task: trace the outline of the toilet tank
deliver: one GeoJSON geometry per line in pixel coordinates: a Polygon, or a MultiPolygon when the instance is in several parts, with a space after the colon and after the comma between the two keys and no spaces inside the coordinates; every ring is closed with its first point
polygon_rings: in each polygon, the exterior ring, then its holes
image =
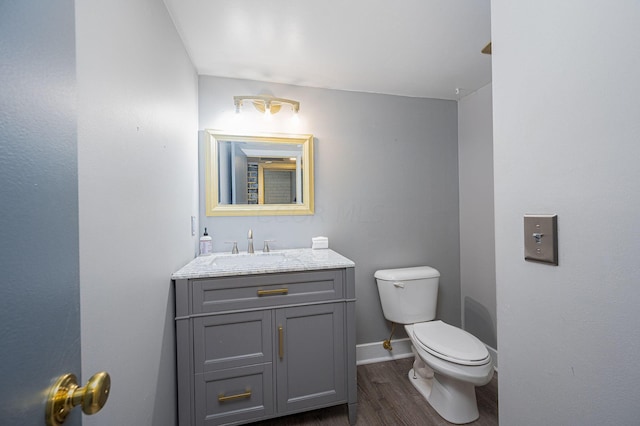
{"type": "Polygon", "coordinates": [[[375,273],[378,289],[385,318],[398,324],[411,324],[435,319],[436,315],[438,286],[440,274],[436,269],[428,266],[381,270],[375,273]]]}

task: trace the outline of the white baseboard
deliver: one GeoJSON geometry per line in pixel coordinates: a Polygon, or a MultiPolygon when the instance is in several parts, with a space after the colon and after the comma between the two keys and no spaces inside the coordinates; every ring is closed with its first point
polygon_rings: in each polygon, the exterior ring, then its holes
{"type": "Polygon", "coordinates": [[[391,341],[392,348],[391,352],[383,348],[383,342],[375,342],[357,345],[356,348],[356,359],[357,365],[361,365],[411,357],[413,356],[411,349],[411,343],[409,338],[404,338],[391,341]]]}
{"type": "MultiPolygon", "coordinates": [[[[361,365],[388,361],[412,357],[414,356],[411,347],[411,342],[409,338],[404,338],[391,341],[392,348],[391,352],[383,348],[383,342],[376,342],[361,344],[356,346],[356,359],[357,365],[361,365]]],[[[495,362],[495,370],[498,370],[498,352],[493,348],[486,346],[491,356],[495,362]]]]}

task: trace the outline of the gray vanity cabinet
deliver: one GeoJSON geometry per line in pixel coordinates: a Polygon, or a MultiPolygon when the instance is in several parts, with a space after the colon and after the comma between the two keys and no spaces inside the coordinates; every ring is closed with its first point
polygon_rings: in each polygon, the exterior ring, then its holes
{"type": "Polygon", "coordinates": [[[176,296],[176,328],[179,426],[239,424],[340,404],[348,404],[350,422],[355,424],[356,412],[355,326],[354,268],[174,280],[176,296]]]}

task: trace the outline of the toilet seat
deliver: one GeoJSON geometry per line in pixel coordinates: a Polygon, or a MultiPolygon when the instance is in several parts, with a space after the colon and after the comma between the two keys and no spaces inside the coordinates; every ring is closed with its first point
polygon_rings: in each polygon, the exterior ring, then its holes
{"type": "Polygon", "coordinates": [[[470,366],[481,365],[487,364],[491,359],[488,351],[484,344],[474,336],[467,332],[438,320],[413,324],[412,330],[413,330],[414,343],[418,344],[426,351],[432,355],[441,359],[458,364],[470,366]]]}

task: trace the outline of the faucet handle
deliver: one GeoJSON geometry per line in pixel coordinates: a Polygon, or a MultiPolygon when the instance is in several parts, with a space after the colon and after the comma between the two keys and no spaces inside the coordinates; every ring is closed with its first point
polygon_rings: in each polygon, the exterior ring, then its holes
{"type": "Polygon", "coordinates": [[[267,253],[270,252],[270,248],[269,244],[270,242],[274,242],[277,240],[264,240],[263,252],[267,253]]]}
{"type": "Polygon", "coordinates": [[[238,254],[239,252],[237,245],[237,241],[225,241],[226,244],[233,244],[233,247],[231,253],[234,254],[238,254]]]}

